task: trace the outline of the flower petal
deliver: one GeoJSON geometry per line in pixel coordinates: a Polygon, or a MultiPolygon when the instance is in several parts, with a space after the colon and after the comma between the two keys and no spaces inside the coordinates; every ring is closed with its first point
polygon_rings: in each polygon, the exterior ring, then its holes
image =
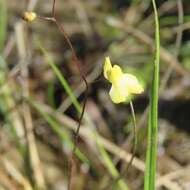
{"type": "Polygon", "coordinates": [[[108,76],[108,80],[113,84],[116,84],[120,79],[123,75],[123,73],[120,67],[121,66],[115,65],[114,65],[112,69],[111,70],[111,71],[108,76]]]}
{"type": "Polygon", "coordinates": [[[127,91],[119,86],[112,85],[112,86],[109,93],[110,96],[112,101],[117,104],[123,102],[125,102],[128,96],[130,96],[127,91]]]}
{"type": "Polygon", "coordinates": [[[123,86],[124,84],[125,88],[129,93],[134,94],[139,94],[143,92],[144,90],[142,86],[139,82],[138,80],[134,75],[130,74],[123,74],[123,75],[122,79],[119,79],[123,81],[123,86]]]}
{"type": "Polygon", "coordinates": [[[110,78],[108,76],[112,69],[112,67],[111,62],[109,57],[107,57],[106,56],[103,70],[104,72],[104,77],[109,80],[108,78],[110,78]]]}

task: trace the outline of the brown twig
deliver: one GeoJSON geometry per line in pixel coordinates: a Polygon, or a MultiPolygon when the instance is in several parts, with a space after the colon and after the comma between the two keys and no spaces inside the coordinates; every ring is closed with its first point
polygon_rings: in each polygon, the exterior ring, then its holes
{"type": "Polygon", "coordinates": [[[55,6],[56,0],[53,0],[52,13],[52,15],[55,19],[55,6]]]}

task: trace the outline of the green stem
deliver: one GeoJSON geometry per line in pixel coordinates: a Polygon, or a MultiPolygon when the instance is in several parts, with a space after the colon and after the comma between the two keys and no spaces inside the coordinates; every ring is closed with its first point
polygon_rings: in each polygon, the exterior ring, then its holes
{"type": "Polygon", "coordinates": [[[159,71],[160,51],[160,43],[159,26],[159,22],[156,4],[154,0],[152,0],[153,7],[154,11],[155,23],[155,40],[156,48],[154,65],[153,78],[151,93],[150,108],[149,115],[148,132],[147,141],[146,164],[145,176],[144,185],[144,190],[154,190],[155,188],[156,167],[157,153],[157,143],[158,123],[158,98],[159,78],[159,71]]]}

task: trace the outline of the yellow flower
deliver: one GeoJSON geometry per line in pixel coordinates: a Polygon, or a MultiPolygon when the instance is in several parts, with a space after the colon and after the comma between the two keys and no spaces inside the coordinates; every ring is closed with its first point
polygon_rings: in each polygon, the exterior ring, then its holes
{"type": "Polygon", "coordinates": [[[36,19],[37,16],[35,12],[27,11],[23,13],[22,17],[25,21],[30,22],[36,19]]]}
{"type": "Polygon", "coordinates": [[[118,103],[125,102],[127,98],[134,94],[139,94],[143,92],[144,91],[142,86],[139,82],[137,78],[133,75],[131,74],[123,73],[121,68],[117,65],[114,65],[112,68],[111,62],[109,57],[106,57],[104,66],[103,71],[104,69],[104,76],[112,85],[109,94],[113,102],[117,104],[118,103]]]}

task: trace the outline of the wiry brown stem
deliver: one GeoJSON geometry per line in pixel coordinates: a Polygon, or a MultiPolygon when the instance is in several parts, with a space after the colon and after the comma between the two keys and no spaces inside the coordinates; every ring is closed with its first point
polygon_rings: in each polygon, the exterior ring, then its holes
{"type": "Polygon", "coordinates": [[[76,54],[75,49],[74,49],[72,44],[67,34],[64,29],[64,27],[60,24],[56,18],[55,5],[56,7],[56,0],[53,0],[52,11],[52,17],[38,17],[40,18],[47,21],[50,21],[56,24],[56,25],[59,30],[63,35],[68,45],[71,50],[72,56],[73,61],[77,68],[81,77],[84,82],[86,87],[84,101],[82,108],[82,110],[80,114],[79,120],[77,128],[75,132],[74,139],[74,143],[72,153],[71,162],[69,178],[68,186],[68,190],[72,190],[71,189],[72,173],[74,165],[74,160],[75,152],[77,148],[78,139],[79,137],[79,133],[81,125],[82,120],[84,116],[85,109],[88,96],[88,83],[86,79],[85,75],[82,70],[79,63],[79,60],[76,54]]]}
{"type": "Polygon", "coordinates": [[[53,0],[52,13],[52,15],[55,19],[55,4],[56,0],[53,0]]]}

